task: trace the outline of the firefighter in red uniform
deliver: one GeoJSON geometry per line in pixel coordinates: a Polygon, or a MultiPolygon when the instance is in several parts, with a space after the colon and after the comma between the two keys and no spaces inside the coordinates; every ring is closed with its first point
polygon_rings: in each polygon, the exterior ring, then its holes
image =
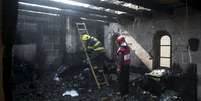
{"type": "Polygon", "coordinates": [[[129,73],[130,57],[130,48],[126,42],[124,37],[120,35],[120,36],[117,37],[116,42],[118,46],[117,55],[117,69],[119,84],[120,88],[119,88],[121,96],[123,96],[128,95],[129,91],[129,86],[128,88],[129,82],[129,73]]]}

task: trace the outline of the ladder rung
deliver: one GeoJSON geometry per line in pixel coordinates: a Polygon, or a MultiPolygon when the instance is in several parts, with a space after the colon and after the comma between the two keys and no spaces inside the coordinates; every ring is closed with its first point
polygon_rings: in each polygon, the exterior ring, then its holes
{"type": "Polygon", "coordinates": [[[80,30],[88,30],[86,29],[77,29],[80,30]]]}
{"type": "Polygon", "coordinates": [[[100,76],[97,76],[97,79],[100,79],[98,80],[105,79],[100,76]]]}
{"type": "Polygon", "coordinates": [[[100,69],[96,71],[100,72],[98,73],[103,73],[105,71],[101,69],[100,69]]]}
{"type": "Polygon", "coordinates": [[[75,23],[78,25],[85,25],[85,23],[75,23]]]}
{"type": "Polygon", "coordinates": [[[109,84],[106,82],[101,82],[100,85],[109,84]]]}

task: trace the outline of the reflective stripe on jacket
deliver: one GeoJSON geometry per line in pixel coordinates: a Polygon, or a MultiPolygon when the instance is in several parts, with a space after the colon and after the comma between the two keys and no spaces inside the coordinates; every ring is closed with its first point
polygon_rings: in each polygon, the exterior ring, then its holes
{"type": "Polygon", "coordinates": [[[118,61],[120,62],[117,64],[122,65],[130,64],[131,59],[130,58],[130,48],[127,46],[120,46],[117,51],[117,54],[119,58],[123,58],[119,60],[121,60],[122,61],[118,61]]]}
{"type": "Polygon", "coordinates": [[[95,51],[99,52],[104,51],[104,47],[102,47],[102,45],[100,41],[96,38],[91,36],[89,40],[87,42],[87,48],[89,49],[93,49],[95,51]]]}

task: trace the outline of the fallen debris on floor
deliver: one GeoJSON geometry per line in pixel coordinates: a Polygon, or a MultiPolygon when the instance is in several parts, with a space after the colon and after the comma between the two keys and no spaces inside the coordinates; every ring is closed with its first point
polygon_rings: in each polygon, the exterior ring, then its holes
{"type": "MultiPolygon", "coordinates": [[[[162,83],[164,79],[161,79],[161,81],[158,81],[149,77],[148,75],[144,75],[137,73],[133,70],[131,69],[130,73],[130,77],[129,82],[130,80],[129,88],[130,86],[130,92],[128,96],[126,97],[121,97],[118,93],[118,77],[115,71],[111,71],[106,74],[109,82],[110,82],[110,86],[106,86],[101,89],[98,89],[95,82],[90,70],[86,65],[80,66],[67,65],[67,66],[63,65],[59,67],[59,68],[56,72],[44,73],[40,78],[34,79],[31,81],[25,81],[16,85],[14,90],[13,93],[14,96],[13,101],[69,101],[184,101],[180,95],[182,94],[178,91],[173,90],[175,89],[170,89],[164,85],[162,83]]],[[[114,64],[111,63],[110,67],[114,67],[114,64]]],[[[168,72],[169,73],[168,76],[172,73],[168,72]]],[[[168,82],[169,79],[164,82],[168,82]]]]}
{"type": "Polygon", "coordinates": [[[62,94],[62,96],[71,95],[69,96],[74,97],[79,96],[79,95],[76,90],[69,90],[71,91],[67,91],[62,94]]]}

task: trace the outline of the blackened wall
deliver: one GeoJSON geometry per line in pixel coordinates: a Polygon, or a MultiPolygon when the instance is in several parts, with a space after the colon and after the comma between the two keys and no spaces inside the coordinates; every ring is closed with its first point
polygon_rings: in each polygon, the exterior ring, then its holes
{"type": "MultiPolygon", "coordinates": [[[[198,12],[191,11],[188,17],[187,18],[184,11],[182,14],[182,10],[177,10],[174,15],[155,15],[151,18],[139,17],[137,17],[135,21],[122,24],[123,31],[124,30],[126,30],[135,37],[136,40],[148,51],[153,54],[153,45],[154,47],[153,41],[155,34],[156,36],[157,31],[161,30],[166,31],[171,35],[172,39],[172,63],[176,63],[183,64],[189,63],[188,51],[187,50],[188,43],[188,39],[192,38],[196,38],[200,39],[201,37],[200,32],[201,32],[200,28],[201,22],[200,20],[201,14],[198,12]]],[[[195,54],[201,54],[199,49],[197,52],[192,52],[192,56],[193,62],[198,63],[201,61],[197,58],[195,54]]]]}
{"type": "MultiPolygon", "coordinates": [[[[193,10],[189,10],[188,14],[186,13],[186,9],[182,8],[181,9],[177,9],[174,13],[170,15],[164,14],[155,13],[151,16],[147,17],[143,16],[140,16],[136,17],[134,21],[130,21],[122,20],[121,25],[119,28],[121,28],[121,31],[128,31],[132,36],[150,55],[154,55],[154,51],[153,46],[155,45],[153,42],[154,36],[156,35],[157,31],[165,31],[169,33],[172,39],[172,63],[175,63],[180,65],[183,70],[184,70],[188,67],[187,66],[190,61],[190,59],[187,48],[188,46],[188,40],[191,38],[197,38],[201,41],[201,12],[199,11],[193,10]]],[[[200,84],[201,78],[201,63],[201,57],[200,59],[201,54],[200,43],[198,51],[191,51],[192,61],[193,63],[197,64],[198,85],[198,90],[197,95],[198,93],[198,99],[201,100],[201,94],[200,96],[201,88],[201,82],[200,84]]],[[[142,64],[144,64],[136,55],[132,55],[132,64],[136,66],[138,66],[142,64]]],[[[112,26],[106,26],[111,30],[112,30],[112,26]]],[[[110,53],[108,52],[108,54],[112,54],[110,53]]]]}
{"type": "Polygon", "coordinates": [[[21,61],[39,65],[38,67],[56,68],[60,65],[63,64],[68,63],[72,64],[73,61],[76,65],[79,64],[75,61],[80,61],[84,60],[80,58],[80,54],[83,57],[83,55],[79,53],[81,52],[82,47],[79,34],[77,32],[76,23],[85,22],[86,26],[88,30],[89,34],[97,38],[104,44],[104,32],[103,27],[104,23],[102,23],[94,21],[86,21],[80,20],[80,18],[79,17],[63,15],[62,13],[59,15],[36,14],[34,13],[24,13],[20,11],[18,16],[17,33],[14,38],[15,44],[13,48],[13,56],[21,61]]]}
{"type": "Polygon", "coordinates": [[[17,33],[14,37],[14,42],[13,53],[14,59],[18,59],[22,62],[27,62],[33,64],[37,64],[41,66],[41,67],[45,67],[52,68],[53,65],[56,66],[61,64],[63,60],[64,47],[65,35],[65,29],[64,31],[65,26],[63,22],[62,23],[63,17],[64,16],[54,16],[39,14],[32,14],[32,16],[21,13],[19,13],[18,18],[17,29],[17,33]]]}

